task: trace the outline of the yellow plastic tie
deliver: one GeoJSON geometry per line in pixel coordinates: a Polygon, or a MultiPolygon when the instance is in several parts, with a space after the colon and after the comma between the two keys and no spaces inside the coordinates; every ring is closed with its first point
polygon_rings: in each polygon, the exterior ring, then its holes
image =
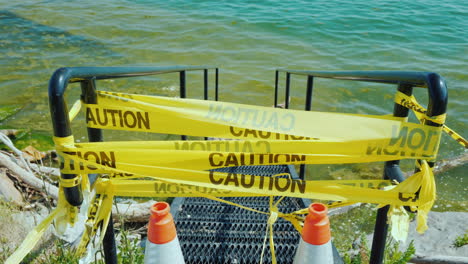
{"type": "Polygon", "coordinates": [[[64,148],[65,147],[74,147],[74,138],[73,136],[69,136],[67,137],[53,137],[53,140],[58,151],[64,148]]]}
{"type": "Polygon", "coordinates": [[[69,188],[77,186],[81,183],[82,177],[80,174],[78,175],[77,175],[73,178],[69,179],[65,179],[61,178],[59,179],[60,185],[61,186],[67,188],[69,188]]]}
{"type": "Polygon", "coordinates": [[[74,119],[77,115],[81,109],[82,103],[80,100],[77,100],[73,105],[69,112],[69,118],[70,122],[74,120],[74,119]]]}
{"type": "Polygon", "coordinates": [[[395,98],[395,102],[411,110],[416,113],[423,114],[423,116],[419,115],[418,119],[421,120],[420,116],[424,118],[423,119],[431,121],[438,124],[444,124],[446,118],[446,114],[439,115],[437,116],[433,116],[431,117],[427,116],[427,109],[417,102],[416,98],[413,95],[409,96],[403,93],[398,91],[395,98]]]}
{"type": "Polygon", "coordinates": [[[268,224],[269,234],[270,248],[272,260],[272,264],[277,264],[276,257],[274,246],[273,223],[274,224],[278,218],[278,209],[275,207],[270,209],[270,215],[268,219],[268,224]]]}

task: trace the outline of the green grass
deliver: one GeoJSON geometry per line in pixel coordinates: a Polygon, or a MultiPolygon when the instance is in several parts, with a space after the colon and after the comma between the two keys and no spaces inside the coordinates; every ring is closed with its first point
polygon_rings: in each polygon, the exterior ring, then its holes
{"type": "MultiPolygon", "coordinates": [[[[56,239],[51,245],[40,252],[32,252],[26,256],[22,263],[45,264],[78,264],[80,257],[75,254],[75,250],[68,244],[58,239],[56,239]]],[[[140,246],[139,239],[130,239],[131,231],[122,227],[125,225],[121,224],[122,228],[119,229],[118,235],[120,239],[117,244],[117,249],[118,253],[117,256],[119,264],[142,264],[144,260],[144,251],[140,246]]],[[[0,236],[0,263],[4,263],[9,256],[14,253],[14,249],[9,248],[6,243],[6,239],[0,236]]],[[[91,263],[98,264],[103,264],[105,263],[103,259],[96,259],[91,263]]],[[[104,254],[96,254],[100,256],[104,254]]]]}
{"type": "MultiPolygon", "coordinates": [[[[370,258],[370,250],[366,239],[366,235],[372,232],[375,219],[375,214],[376,210],[375,206],[365,204],[357,208],[351,210],[346,214],[331,217],[332,234],[334,238],[334,244],[343,255],[344,263],[351,264],[368,263],[370,258]]],[[[120,238],[117,243],[119,264],[143,263],[144,259],[144,252],[140,245],[139,239],[132,239],[132,232],[122,219],[116,223],[117,236],[120,238]]],[[[46,264],[71,264],[78,263],[79,257],[74,254],[74,249],[63,242],[56,240],[50,247],[37,254],[27,256],[27,263],[46,264]]],[[[405,251],[399,251],[399,244],[389,237],[386,248],[384,264],[394,264],[407,263],[415,253],[415,251],[412,241],[405,251]]],[[[0,262],[2,262],[14,251],[8,248],[0,248],[0,262]]],[[[455,243],[461,246],[466,244],[468,240],[468,229],[467,233],[457,239],[455,243]]],[[[92,262],[98,264],[104,264],[104,260],[100,259],[92,262]]]]}
{"type": "Polygon", "coordinates": [[[74,251],[70,247],[59,240],[56,240],[54,246],[50,249],[45,252],[35,259],[35,263],[40,264],[55,264],[70,263],[70,264],[74,263],[78,263],[79,259],[74,253],[74,251]]]}
{"type": "Polygon", "coordinates": [[[143,263],[144,259],[144,250],[140,246],[140,239],[130,239],[129,234],[130,236],[130,231],[125,228],[125,224],[121,219],[120,224],[120,242],[118,245],[118,263],[121,264],[134,264],[132,263],[138,264],[143,263]]]}
{"type": "Polygon", "coordinates": [[[413,241],[412,240],[405,251],[400,251],[399,248],[399,242],[394,242],[391,238],[387,238],[390,240],[387,244],[385,253],[384,258],[384,263],[391,264],[405,264],[409,262],[411,258],[415,255],[415,249],[413,241]]]}
{"type": "Polygon", "coordinates": [[[6,238],[2,236],[1,238],[0,236],[0,262],[3,263],[4,263],[9,256],[15,251],[8,247],[6,243],[8,242],[6,238]]]}
{"type": "Polygon", "coordinates": [[[453,246],[457,248],[461,247],[468,244],[468,228],[463,235],[457,237],[453,243],[453,246]]]}
{"type": "Polygon", "coordinates": [[[372,233],[374,226],[376,214],[376,206],[371,205],[367,204],[364,204],[359,207],[350,210],[349,212],[335,216],[330,216],[330,222],[331,230],[333,238],[333,242],[339,252],[346,252],[350,250],[353,242],[360,238],[361,234],[368,234],[372,233]]]}
{"type": "MultiPolygon", "coordinates": [[[[75,250],[70,246],[59,240],[56,240],[52,246],[44,251],[38,256],[34,258],[31,262],[37,264],[75,264],[79,262],[80,257],[75,254],[75,250]]],[[[120,241],[117,245],[118,254],[117,256],[119,264],[139,264],[143,263],[144,257],[144,252],[139,244],[139,240],[133,240],[129,238],[130,232],[131,231],[121,228],[119,233],[120,241]]],[[[103,259],[96,259],[91,263],[98,264],[103,264],[105,263],[103,259]]]]}
{"type": "MultiPolygon", "coordinates": [[[[400,244],[389,237],[387,240],[383,263],[388,264],[405,264],[409,262],[412,257],[415,253],[414,245],[412,240],[405,251],[400,251],[399,246],[400,244]]],[[[366,236],[362,235],[360,238],[360,242],[357,246],[357,253],[355,254],[344,253],[343,259],[344,263],[349,264],[360,264],[369,263],[371,254],[371,252],[367,243],[366,236]]]]}
{"type": "MultiPolygon", "coordinates": [[[[366,238],[367,234],[371,234],[373,232],[377,210],[375,205],[364,204],[359,207],[352,209],[348,213],[330,217],[331,226],[332,230],[333,242],[336,247],[343,257],[344,262],[348,264],[352,264],[369,263],[371,253],[366,238]]],[[[412,241],[405,251],[399,251],[399,243],[394,240],[388,235],[384,259],[384,263],[389,264],[398,264],[407,263],[416,252],[412,241]]]]}
{"type": "Polygon", "coordinates": [[[10,240],[9,238],[9,234],[5,235],[8,228],[10,227],[5,223],[10,223],[13,221],[12,214],[18,211],[20,209],[12,203],[6,202],[0,199],[0,263],[4,263],[7,258],[14,252],[14,248],[10,248],[9,244],[10,240]]]}

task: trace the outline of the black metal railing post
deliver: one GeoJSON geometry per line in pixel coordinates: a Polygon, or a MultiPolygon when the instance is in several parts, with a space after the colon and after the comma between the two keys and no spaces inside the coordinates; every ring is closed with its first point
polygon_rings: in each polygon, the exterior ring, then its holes
{"type": "MultiPolygon", "coordinates": [[[[312,104],[313,86],[313,76],[308,75],[307,78],[307,88],[306,95],[305,110],[310,112],[312,104]]],[[[301,164],[300,166],[299,177],[302,180],[306,179],[305,178],[306,166],[305,164],[301,164]]]]}
{"type": "Polygon", "coordinates": [[[278,103],[278,88],[279,76],[279,72],[277,69],[275,72],[275,82],[274,99],[274,107],[277,107],[278,103]]]}
{"type": "MultiPolygon", "coordinates": [[[[204,100],[208,100],[208,87],[209,89],[208,84],[208,70],[206,69],[204,69],[204,75],[203,73],[204,81],[204,100]]],[[[204,137],[205,140],[208,140],[208,137],[204,137]]]]}
{"type": "Polygon", "coordinates": [[[186,98],[186,72],[184,71],[180,71],[179,75],[180,93],[180,98],[186,98]]]}
{"type": "Polygon", "coordinates": [[[290,88],[290,77],[291,75],[288,71],[286,74],[286,86],[285,91],[286,89],[285,94],[285,109],[289,109],[289,104],[290,88]]]}
{"type": "MultiPolygon", "coordinates": [[[[93,77],[92,79],[80,82],[81,86],[82,93],[81,100],[86,104],[97,104],[96,83],[95,79],[93,77]]],[[[89,142],[102,142],[103,140],[103,134],[101,129],[87,127],[87,131],[88,137],[89,142]]],[[[89,179],[91,184],[93,184],[95,180],[96,176],[96,174],[89,174],[89,179]]]]}
{"type": "Polygon", "coordinates": [[[204,100],[208,100],[208,70],[206,69],[204,69],[204,100]]]}
{"type": "MultiPolygon", "coordinates": [[[[384,257],[386,241],[388,230],[388,225],[387,216],[389,207],[388,205],[378,209],[376,219],[370,259],[370,263],[375,264],[382,263],[384,257]]],[[[400,160],[393,160],[385,162],[383,179],[388,179],[395,180],[399,182],[404,181],[404,177],[399,166],[400,160]]],[[[397,117],[407,117],[409,113],[409,109],[398,104],[395,104],[394,107],[393,115],[397,117]]],[[[410,96],[411,96],[412,92],[412,86],[408,85],[400,84],[397,90],[410,96]]]]}
{"type": "MultiPolygon", "coordinates": [[[[62,75],[67,75],[67,69],[59,69],[53,74],[49,83],[49,104],[53,127],[54,132],[54,136],[62,138],[72,136],[71,126],[68,114],[69,113],[67,105],[64,98],[64,92],[68,80],[63,80],[62,75]]],[[[63,187],[64,195],[68,203],[74,206],[78,206],[82,204],[83,200],[83,197],[80,185],[72,187],[63,187]]],[[[72,179],[76,177],[76,174],[65,174],[61,173],[61,178],[66,179],[72,179]]]]}
{"type": "MultiPolygon", "coordinates": [[[[180,71],[179,75],[180,85],[180,98],[186,98],[186,72],[184,71],[180,71]]],[[[185,135],[181,135],[181,139],[183,140],[187,140],[187,136],[185,135]]]]}
{"type": "Polygon", "coordinates": [[[218,92],[219,84],[218,86],[219,76],[219,70],[217,67],[215,70],[215,101],[218,101],[219,97],[218,99],[218,92]]]}
{"type": "MultiPolygon", "coordinates": [[[[113,223],[113,218],[111,212],[109,217],[110,217],[103,240],[103,248],[105,260],[105,264],[117,264],[117,257],[115,237],[113,223]]],[[[96,90],[96,82],[94,77],[89,80],[83,81],[81,82],[82,94],[82,99],[84,103],[89,104],[97,104],[98,102],[96,90]]],[[[103,134],[101,129],[87,127],[89,142],[103,142],[103,134]]],[[[96,174],[89,174],[90,183],[93,184],[97,176],[96,174]]]]}
{"type": "Polygon", "coordinates": [[[312,104],[313,86],[313,81],[314,77],[309,75],[307,78],[307,88],[306,95],[305,110],[310,112],[312,104]]]}

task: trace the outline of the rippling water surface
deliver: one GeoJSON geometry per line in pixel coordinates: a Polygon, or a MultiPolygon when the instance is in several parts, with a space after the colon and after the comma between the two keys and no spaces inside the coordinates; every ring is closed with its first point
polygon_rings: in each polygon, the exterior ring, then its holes
{"type": "MultiPolygon", "coordinates": [[[[220,68],[220,100],[270,106],[273,101],[274,68],[321,70],[412,70],[437,72],[445,78],[449,88],[448,124],[467,138],[468,107],[467,108],[468,8],[461,0],[439,1],[424,0],[406,1],[356,1],[344,0],[322,1],[237,1],[233,3],[225,1],[117,1],[113,0],[91,1],[21,1],[15,2],[0,0],[0,65],[2,72],[0,79],[0,105],[22,105],[21,111],[0,125],[19,128],[28,127],[38,131],[51,132],[47,101],[47,82],[54,70],[62,66],[179,65],[214,65],[220,68]]],[[[319,80],[315,85],[313,110],[386,114],[391,111],[394,86],[376,85],[319,80]]],[[[103,83],[104,88],[152,94],[177,95],[177,78],[157,78],[103,83]]],[[[462,153],[463,149],[444,135],[440,153],[440,158],[451,158],[462,153]]],[[[291,104],[300,109],[304,103],[305,88],[303,80],[294,79],[291,104]]],[[[195,83],[188,91],[190,97],[201,97],[200,76],[190,74],[187,78],[195,83]]],[[[466,172],[466,164],[463,170],[454,171],[454,181],[462,181],[466,172]]],[[[467,200],[465,187],[461,187],[458,199],[467,200]]],[[[421,89],[415,92],[421,99],[426,96],[425,91],[421,89]]],[[[70,97],[78,97],[78,88],[70,92],[70,97]]]]}

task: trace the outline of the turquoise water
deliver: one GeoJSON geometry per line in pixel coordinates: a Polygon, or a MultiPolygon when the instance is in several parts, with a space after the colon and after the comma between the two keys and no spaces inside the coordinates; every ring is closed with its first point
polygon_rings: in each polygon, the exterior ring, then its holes
{"type": "MultiPolygon", "coordinates": [[[[0,65],[2,72],[0,79],[0,105],[21,105],[21,111],[4,121],[0,125],[18,128],[29,128],[50,133],[51,126],[47,102],[47,82],[54,70],[62,66],[181,65],[213,65],[220,68],[220,100],[271,106],[273,102],[274,69],[279,68],[318,70],[405,70],[434,71],[445,77],[449,88],[448,125],[467,138],[468,112],[467,103],[468,8],[464,1],[451,0],[447,1],[348,1],[237,1],[233,3],[221,1],[117,1],[113,0],[93,1],[20,1],[16,3],[0,0],[0,65]]],[[[385,114],[391,111],[394,86],[357,83],[350,86],[347,82],[319,80],[315,85],[313,110],[385,114]]],[[[107,89],[177,96],[177,80],[174,76],[168,79],[152,78],[106,82],[97,86],[107,89]]],[[[463,153],[463,148],[445,136],[441,145],[440,158],[451,158],[463,153]]],[[[304,80],[294,79],[291,103],[293,108],[302,108],[305,93],[304,80]]],[[[195,81],[188,93],[191,97],[201,97],[200,75],[188,75],[189,81],[195,81]]],[[[451,182],[461,182],[466,176],[466,165],[449,176],[451,182]]],[[[468,200],[465,186],[457,185],[457,199],[468,200]]],[[[421,89],[415,92],[418,98],[425,98],[425,91],[421,89]]],[[[70,91],[70,98],[77,98],[79,88],[70,91]]],[[[75,131],[83,134],[83,127],[75,124],[75,131]]]]}

